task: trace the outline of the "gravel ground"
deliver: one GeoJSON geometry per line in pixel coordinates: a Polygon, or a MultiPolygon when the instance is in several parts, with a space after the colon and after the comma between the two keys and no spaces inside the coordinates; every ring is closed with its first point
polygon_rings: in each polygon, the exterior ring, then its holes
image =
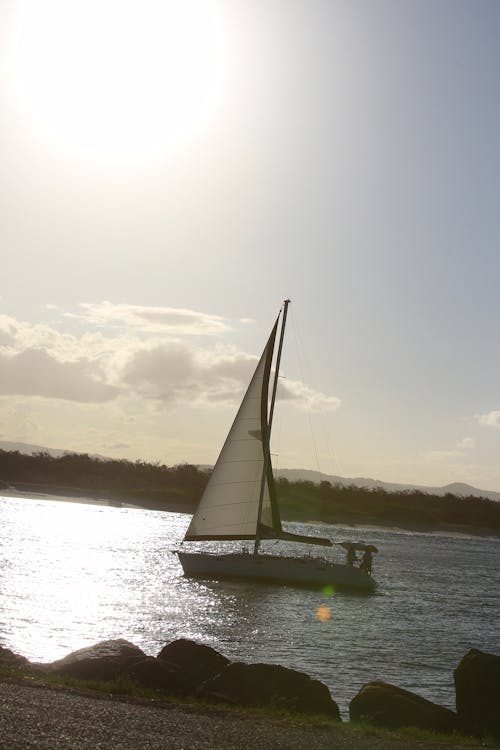
{"type": "Polygon", "coordinates": [[[24,750],[31,747],[40,750],[159,750],[242,750],[248,748],[255,750],[401,750],[406,747],[415,750],[462,750],[463,746],[421,741],[387,738],[376,732],[356,731],[351,728],[311,725],[280,719],[270,719],[215,709],[204,709],[187,706],[149,704],[145,701],[118,699],[96,694],[43,686],[35,686],[5,681],[0,683],[0,750],[24,750]]]}

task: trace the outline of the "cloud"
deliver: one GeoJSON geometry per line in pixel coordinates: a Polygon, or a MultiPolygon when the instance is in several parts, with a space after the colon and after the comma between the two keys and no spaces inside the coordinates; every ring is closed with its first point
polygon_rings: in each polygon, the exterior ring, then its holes
{"type": "MultiPolygon", "coordinates": [[[[146,336],[144,331],[112,336],[103,331],[86,332],[78,336],[62,332],[53,325],[27,323],[3,316],[0,323],[0,395],[36,396],[85,403],[100,403],[120,397],[142,399],[142,408],[148,403],[174,408],[185,405],[206,408],[216,405],[237,406],[247,386],[258,359],[232,346],[217,344],[211,347],[196,346],[191,339],[183,341],[164,335],[159,339],[157,333],[146,336]]],[[[334,411],[340,406],[340,400],[312,389],[300,381],[285,380],[280,382],[279,397],[298,407],[316,411],[334,411]]]]}
{"type": "Polygon", "coordinates": [[[83,303],[78,306],[83,310],[79,313],[64,313],[64,316],[81,320],[99,327],[123,328],[153,334],[160,334],[192,336],[208,336],[219,335],[231,329],[222,317],[180,308],[143,306],[124,304],[114,304],[107,301],[95,304],[89,303],[83,303]]]}
{"type": "Polygon", "coordinates": [[[235,403],[241,396],[257,360],[235,350],[218,347],[211,351],[190,347],[184,343],[172,342],[148,348],[138,348],[132,355],[119,374],[120,381],[126,389],[132,389],[144,397],[157,400],[167,404],[185,403],[207,406],[215,402],[235,403]]]}
{"type": "Polygon", "coordinates": [[[13,345],[15,341],[16,331],[16,321],[9,317],[4,315],[0,315],[0,347],[8,347],[13,345]]]}
{"type": "Polygon", "coordinates": [[[68,361],[80,359],[82,355],[81,338],[62,333],[52,326],[44,324],[32,324],[5,316],[0,316],[0,354],[9,355],[14,355],[30,348],[43,349],[58,359],[68,361]],[[2,332],[5,334],[3,340],[1,336],[2,332]]]}
{"type": "Polygon", "coordinates": [[[15,338],[11,333],[5,330],[0,329],[0,347],[8,347],[14,345],[15,338]]]}
{"type": "Polygon", "coordinates": [[[476,417],[479,423],[483,425],[495,427],[500,427],[500,410],[493,410],[488,413],[481,415],[477,415],[476,417]]]}
{"type": "MultiPolygon", "coordinates": [[[[217,347],[211,351],[189,347],[182,343],[170,343],[146,349],[137,349],[124,366],[120,376],[120,381],[126,389],[132,389],[149,399],[156,399],[166,404],[185,403],[200,406],[208,406],[221,403],[237,405],[244,394],[258,359],[229,347],[217,347]]],[[[336,411],[341,403],[340,399],[315,391],[300,381],[287,380],[280,383],[278,397],[300,408],[312,411],[336,411]]]]}
{"type": "Polygon", "coordinates": [[[341,399],[337,397],[327,395],[319,391],[315,391],[300,381],[296,381],[287,379],[280,382],[278,390],[278,397],[286,401],[291,402],[296,406],[305,410],[317,412],[332,412],[337,410],[341,405],[341,399]]]}
{"type": "Polygon", "coordinates": [[[42,349],[28,349],[13,356],[0,355],[0,395],[11,395],[38,396],[84,402],[100,402],[110,400],[118,394],[117,389],[95,378],[93,365],[87,360],[76,362],[59,362],[42,349]]]}

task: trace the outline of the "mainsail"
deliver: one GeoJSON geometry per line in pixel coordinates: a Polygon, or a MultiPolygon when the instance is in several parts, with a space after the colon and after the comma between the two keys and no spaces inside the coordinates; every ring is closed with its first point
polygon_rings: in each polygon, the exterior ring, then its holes
{"type": "Polygon", "coordinates": [[[269,384],[275,342],[279,319],[278,317],[217,461],[201,500],[184,537],[184,541],[252,539],[284,539],[312,544],[332,545],[329,540],[292,534],[282,529],[270,459],[269,442],[268,404],[269,384]]]}

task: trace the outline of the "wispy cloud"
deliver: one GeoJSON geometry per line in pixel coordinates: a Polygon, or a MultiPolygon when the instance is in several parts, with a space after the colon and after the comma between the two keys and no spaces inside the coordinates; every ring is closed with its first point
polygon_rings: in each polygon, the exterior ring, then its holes
{"type": "Polygon", "coordinates": [[[475,439],[470,437],[464,437],[457,441],[457,448],[462,451],[467,450],[473,449],[475,447],[476,443],[475,439]]]}
{"type": "Polygon", "coordinates": [[[79,305],[81,311],[77,313],[65,312],[64,316],[82,320],[98,327],[118,328],[139,331],[152,334],[163,334],[189,336],[210,336],[219,335],[230,330],[230,326],[222,317],[180,308],[144,306],[125,304],[114,304],[108,301],[104,301],[100,303],[83,303],[79,305]]]}
{"type": "Polygon", "coordinates": [[[428,460],[436,462],[447,461],[454,459],[458,460],[467,456],[468,452],[474,448],[476,443],[474,439],[470,437],[464,437],[456,441],[455,447],[447,449],[429,451],[426,455],[428,460]]]}
{"type": "Polygon", "coordinates": [[[493,410],[485,414],[475,416],[479,423],[483,425],[494,427],[500,427],[500,410],[493,410]]]}

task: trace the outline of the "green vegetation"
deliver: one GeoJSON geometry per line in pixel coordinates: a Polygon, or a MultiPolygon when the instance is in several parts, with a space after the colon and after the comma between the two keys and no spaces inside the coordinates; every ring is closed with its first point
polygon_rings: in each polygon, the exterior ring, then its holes
{"type": "MultiPolygon", "coordinates": [[[[103,460],[83,454],[68,454],[55,458],[46,453],[27,455],[16,452],[0,451],[0,486],[9,487],[28,492],[42,492],[72,496],[93,497],[114,502],[128,502],[147,508],[185,512],[193,512],[211,473],[188,464],[182,464],[170,467],[157,463],[152,464],[141,461],[103,460]]],[[[277,479],[277,488],[283,520],[310,521],[323,521],[327,523],[393,526],[405,528],[449,529],[500,535],[500,503],[484,498],[434,495],[415,490],[388,492],[379,488],[373,490],[351,486],[332,485],[325,481],[318,484],[307,481],[290,482],[286,479],[277,479]]]]}
{"type": "Polygon", "coordinates": [[[209,477],[209,473],[189,464],[183,464],[172,467],[140,461],[132,462],[124,460],[103,460],[84,454],[69,453],[57,458],[45,453],[30,455],[22,454],[17,451],[0,451],[0,482],[26,492],[42,492],[91,497],[133,503],[147,508],[190,512],[194,510],[209,477]]]}
{"type": "Polygon", "coordinates": [[[391,730],[373,726],[371,724],[359,722],[350,722],[349,727],[353,732],[356,731],[360,734],[372,736],[376,738],[390,737],[399,739],[403,742],[406,741],[411,746],[427,742],[456,747],[468,746],[475,747],[479,746],[484,747],[497,747],[495,739],[486,739],[462,734],[457,731],[454,731],[448,734],[419,728],[410,726],[397,728],[391,730]]]}
{"type": "Polygon", "coordinates": [[[277,484],[283,516],[291,520],[319,520],[331,523],[339,523],[396,526],[407,528],[449,529],[469,531],[479,530],[495,535],[500,535],[500,503],[485,498],[456,496],[449,493],[443,496],[429,494],[416,490],[408,490],[397,492],[388,492],[381,488],[371,489],[348,486],[333,485],[324,481],[317,485],[307,481],[289,482],[285,479],[279,479],[277,484]]]}

